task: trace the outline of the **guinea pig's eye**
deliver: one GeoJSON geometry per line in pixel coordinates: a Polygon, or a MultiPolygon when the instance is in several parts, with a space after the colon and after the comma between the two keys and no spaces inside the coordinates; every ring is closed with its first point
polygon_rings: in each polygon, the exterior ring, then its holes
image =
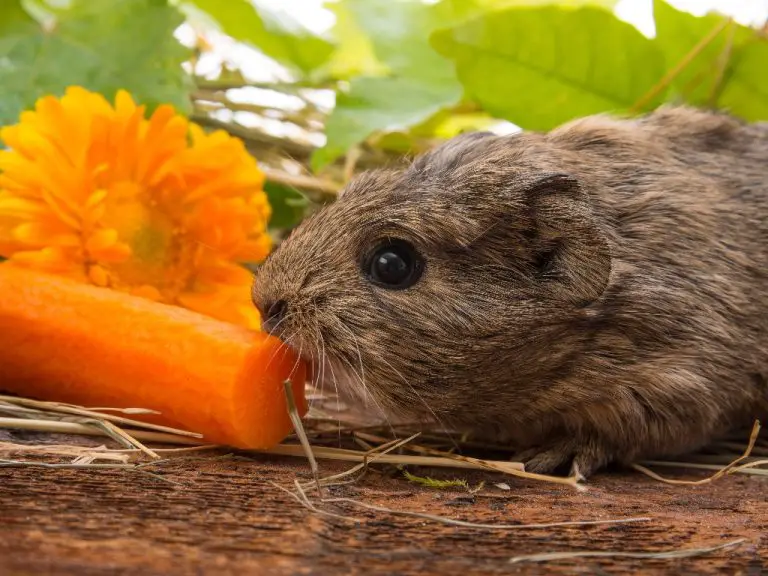
{"type": "Polygon", "coordinates": [[[423,270],[423,262],[420,256],[412,245],[406,241],[393,239],[382,242],[370,253],[363,263],[363,271],[372,282],[382,287],[390,289],[405,289],[415,284],[419,279],[423,270]]]}

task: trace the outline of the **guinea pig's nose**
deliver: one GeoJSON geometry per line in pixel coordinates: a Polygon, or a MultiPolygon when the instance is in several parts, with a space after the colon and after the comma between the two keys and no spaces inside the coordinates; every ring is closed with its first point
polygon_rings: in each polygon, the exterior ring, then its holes
{"type": "Polygon", "coordinates": [[[262,324],[267,331],[272,331],[278,326],[285,317],[288,310],[288,304],[285,300],[281,299],[279,300],[265,303],[262,310],[263,319],[262,324]]]}

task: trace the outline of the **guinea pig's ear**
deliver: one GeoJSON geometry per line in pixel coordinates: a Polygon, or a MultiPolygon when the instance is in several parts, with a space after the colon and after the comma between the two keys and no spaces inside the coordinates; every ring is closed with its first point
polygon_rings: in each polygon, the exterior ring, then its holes
{"type": "Polygon", "coordinates": [[[578,305],[586,305],[599,297],[608,285],[611,268],[610,248],[593,215],[588,195],[575,178],[564,174],[547,174],[536,178],[525,186],[527,197],[535,223],[534,260],[537,264],[539,279],[559,297],[578,305]]]}

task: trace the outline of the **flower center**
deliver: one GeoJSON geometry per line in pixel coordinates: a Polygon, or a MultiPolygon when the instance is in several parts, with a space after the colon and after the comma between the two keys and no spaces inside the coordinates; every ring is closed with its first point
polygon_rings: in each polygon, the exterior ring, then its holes
{"type": "Polygon", "coordinates": [[[105,200],[105,210],[99,224],[116,231],[119,241],[126,243],[131,249],[131,256],[115,262],[97,262],[108,271],[110,284],[116,288],[129,289],[142,289],[150,286],[158,291],[163,301],[174,303],[177,296],[189,286],[194,279],[197,244],[185,237],[185,232],[177,215],[156,200],[159,195],[133,182],[119,182],[111,186],[105,200]]]}

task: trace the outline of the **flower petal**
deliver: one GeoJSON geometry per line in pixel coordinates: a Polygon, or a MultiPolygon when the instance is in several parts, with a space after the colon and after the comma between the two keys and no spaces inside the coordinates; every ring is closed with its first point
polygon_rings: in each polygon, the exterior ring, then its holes
{"type": "Polygon", "coordinates": [[[110,285],[110,279],[109,274],[106,269],[101,266],[95,265],[89,267],[88,272],[88,277],[91,282],[95,285],[101,287],[106,287],[110,285]]]}
{"type": "Polygon", "coordinates": [[[27,222],[18,226],[13,229],[13,235],[14,239],[21,243],[31,247],[38,247],[42,248],[46,246],[71,247],[77,247],[81,244],[79,235],[71,233],[68,228],[58,221],[49,221],[47,222],[27,222]]]}
{"type": "Polygon", "coordinates": [[[93,233],[88,239],[85,245],[85,249],[89,252],[93,252],[109,248],[115,245],[118,240],[118,232],[114,229],[109,228],[107,229],[100,229],[93,233]]]}
{"type": "Polygon", "coordinates": [[[32,110],[21,113],[19,124],[0,129],[0,135],[9,149],[0,151],[0,254],[9,258],[6,264],[32,266],[71,276],[86,282],[193,309],[219,319],[257,328],[261,319],[250,301],[252,273],[237,263],[239,258],[260,262],[273,245],[266,228],[272,210],[263,189],[264,175],[242,141],[221,130],[209,134],[174,111],[173,107],[161,104],[148,119],[144,107],[136,103],[129,93],[119,89],[112,104],[101,95],[72,85],[62,98],[43,96],[32,110]]]}
{"type": "Polygon", "coordinates": [[[116,263],[124,262],[132,255],[132,251],[129,245],[119,242],[109,246],[99,249],[89,250],[89,253],[93,259],[101,262],[116,263]]]}
{"type": "Polygon", "coordinates": [[[13,217],[21,219],[36,219],[50,213],[48,206],[42,202],[16,197],[6,194],[0,194],[0,216],[13,217]]]}
{"type": "Polygon", "coordinates": [[[74,263],[65,250],[57,247],[47,247],[40,250],[30,251],[19,251],[13,254],[7,261],[24,266],[55,273],[71,273],[74,267],[74,263]]]}

